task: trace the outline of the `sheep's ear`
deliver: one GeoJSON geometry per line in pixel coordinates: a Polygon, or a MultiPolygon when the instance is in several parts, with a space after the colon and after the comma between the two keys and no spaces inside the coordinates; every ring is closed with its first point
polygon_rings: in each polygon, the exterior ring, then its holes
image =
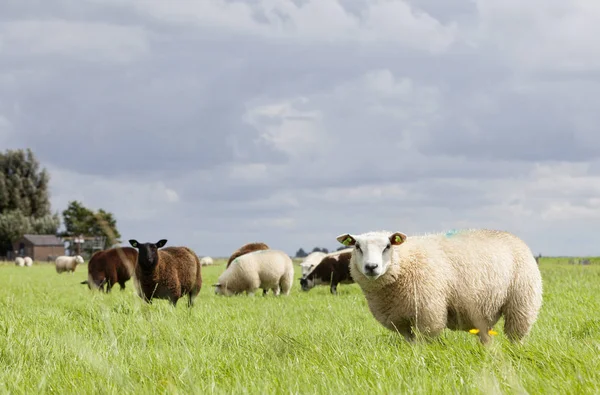
{"type": "Polygon", "coordinates": [[[341,234],[343,235],[339,235],[336,239],[342,244],[346,246],[351,246],[355,245],[356,241],[354,237],[349,234],[341,234]]]}
{"type": "Polygon", "coordinates": [[[161,248],[167,243],[167,239],[162,239],[156,243],[157,248],[161,248]]]}
{"type": "Polygon", "coordinates": [[[398,232],[396,232],[389,237],[389,239],[392,245],[399,245],[405,242],[405,241],[407,237],[404,233],[398,232]]]}
{"type": "Polygon", "coordinates": [[[88,282],[86,279],[85,281],[83,281],[79,284],[88,284],[88,282]]]}
{"type": "Polygon", "coordinates": [[[129,241],[130,245],[135,248],[138,248],[139,244],[137,240],[132,239],[130,240],[129,241]]]}
{"type": "Polygon", "coordinates": [[[221,284],[220,283],[216,283],[211,285],[214,287],[221,287],[221,284]]]}

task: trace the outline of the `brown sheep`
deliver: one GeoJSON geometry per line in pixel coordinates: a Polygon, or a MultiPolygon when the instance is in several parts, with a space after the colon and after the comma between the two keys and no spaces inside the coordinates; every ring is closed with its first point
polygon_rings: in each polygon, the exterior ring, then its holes
{"type": "Polygon", "coordinates": [[[87,284],[89,289],[98,289],[104,292],[104,287],[106,284],[106,292],[109,293],[114,285],[118,283],[121,290],[125,290],[125,283],[130,279],[134,272],[138,257],[138,251],[131,247],[119,247],[112,249],[96,252],[91,258],[88,264],[88,280],[81,282],[81,284],[87,284]]]}
{"type": "Polygon", "coordinates": [[[269,246],[264,243],[260,242],[249,243],[244,245],[234,252],[230,257],[227,263],[226,268],[228,268],[233,260],[240,256],[254,251],[263,250],[268,250],[269,246]]]}
{"type": "Polygon", "coordinates": [[[200,260],[193,250],[187,247],[169,247],[161,249],[166,243],[167,239],[162,239],[156,243],[140,243],[135,240],[129,240],[130,245],[139,250],[135,274],[138,285],[138,295],[148,303],[152,303],[152,298],[169,300],[174,308],[181,297],[188,295],[188,307],[192,307],[195,298],[201,290],[202,281],[200,260]]]}
{"type": "Polygon", "coordinates": [[[340,253],[338,252],[326,255],[313,269],[300,279],[300,284],[303,291],[308,291],[316,285],[330,285],[330,294],[337,295],[337,284],[352,284],[354,281],[350,273],[350,269],[349,265],[352,254],[352,249],[345,249],[340,253]]]}

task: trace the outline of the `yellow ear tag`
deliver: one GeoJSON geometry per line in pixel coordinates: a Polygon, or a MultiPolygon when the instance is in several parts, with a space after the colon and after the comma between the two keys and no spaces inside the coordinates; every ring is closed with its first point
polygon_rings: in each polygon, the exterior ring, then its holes
{"type": "Polygon", "coordinates": [[[397,243],[401,243],[401,237],[398,235],[396,235],[395,238],[395,242],[397,243]]]}
{"type": "Polygon", "coordinates": [[[479,329],[472,329],[468,331],[470,332],[469,333],[473,334],[477,334],[479,333],[479,329]]]}
{"type": "Polygon", "coordinates": [[[352,239],[350,237],[346,238],[343,242],[343,244],[347,246],[351,243],[352,239]]]}
{"type": "Polygon", "coordinates": [[[488,329],[488,334],[493,336],[498,334],[497,333],[497,332],[492,329],[490,329],[489,331],[488,329]]]}

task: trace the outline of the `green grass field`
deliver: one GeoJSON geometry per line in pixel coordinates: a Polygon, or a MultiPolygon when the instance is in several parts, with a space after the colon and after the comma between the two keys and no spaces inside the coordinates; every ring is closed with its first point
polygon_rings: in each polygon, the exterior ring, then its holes
{"type": "Polygon", "coordinates": [[[31,268],[0,265],[0,392],[5,393],[138,393],[201,394],[218,393],[248,394],[410,393],[477,394],[510,393],[600,394],[600,265],[567,265],[543,259],[541,265],[545,288],[544,303],[540,317],[525,346],[513,346],[503,337],[502,324],[494,328],[499,332],[489,349],[481,347],[475,335],[445,331],[439,342],[409,346],[400,336],[386,330],[372,318],[358,285],[339,285],[337,297],[331,296],[327,287],[322,286],[303,294],[296,279],[290,297],[217,297],[210,286],[224,269],[224,265],[203,268],[204,286],[191,311],[182,299],[175,310],[164,300],[148,306],[136,296],[131,280],[123,292],[116,286],[109,295],[93,292],[79,282],[87,278],[87,265],[80,266],[75,274],[57,274],[51,264],[36,264],[31,268]]]}

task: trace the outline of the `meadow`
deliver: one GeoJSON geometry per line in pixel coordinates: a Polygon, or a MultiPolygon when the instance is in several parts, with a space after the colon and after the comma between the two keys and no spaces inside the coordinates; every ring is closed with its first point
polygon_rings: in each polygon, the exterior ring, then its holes
{"type": "Polygon", "coordinates": [[[224,263],[203,268],[203,288],[192,310],[181,300],[175,309],[164,300],[147,305],[134,294],[133,282],[129,281],[124,292],[117,285],[109,295],[90,291],[81,281],[87,279],[87,265],[81,265],[74,274],[56,274],[53,264],[37,263],[32,267],[16,267],[12,264],[0,265],[0,393],[87,393],[275,394],[386,393],[452,394],[537,393],[566,394],[600,394],[600,265],[570,265],[556,259],[542,258],[540,265],[544,281],[544,303],[539,319],[526,343],[521,346],[513,346],[504,338],[501,322],[490,347],[482,348],[474,334],[445,331],[437,342],[409,346],[400,336],[386,330],[372,318],[358,285],[339,285],[337,297],[330,295],[328,287],[322,286],[303,293],[299,286],[300,268],[296,265],[296,277],[290,297],[258,296],[217,297],[211,286],[224,269],[224,263]]]}

